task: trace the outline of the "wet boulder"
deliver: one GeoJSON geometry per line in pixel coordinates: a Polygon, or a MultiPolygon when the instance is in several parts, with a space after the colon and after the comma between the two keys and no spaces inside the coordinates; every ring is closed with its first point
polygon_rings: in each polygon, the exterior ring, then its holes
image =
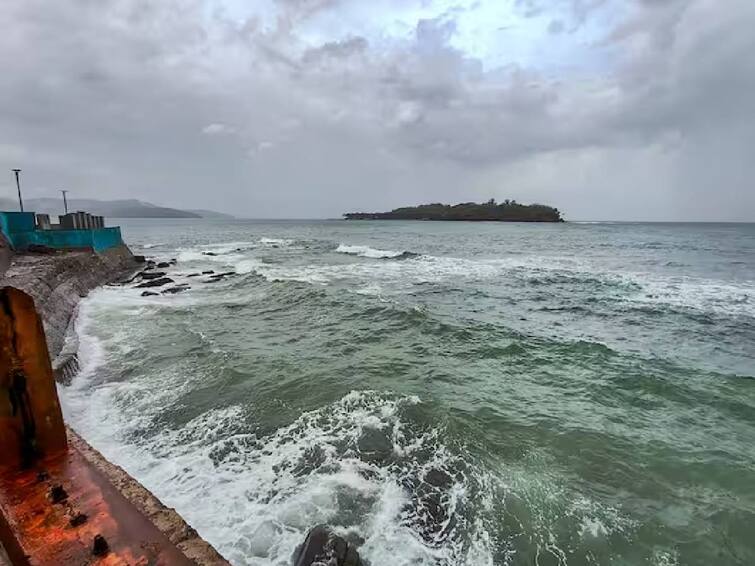
{"type": "Polygon", "coordinates": [[[186,284],[182,284],[176,286],[165,289],[160,292],[163,294],[176,294],[187,290],[190,289],[190,286],[186,284]]]}
{"type": "Polygon", "coordinates": [[[165,276],[167,272],[159,271],[152,271],[150,272],[142,272],[140,275],[143,280],[151,280],[160,278],[165,276]]]}
{"type": "Polygon", "coordinates": [[[145,291],[141,293],[141,297],[156,296],[158,296],[158,293],[149,291],[145,291]]]}
{"type": "Polygon", "coordinates": [[[203,273],[201,274],[206,275],[210,275],[215,273],[215,271],[213,270],[206,270],[201,272],[203,273]]]}
{"type": "Polygon", "coordinates": [[[168,262],[160,262],[156,265],[158,269],[162,269],[170,267],[171,264],[168,262]]]}
{"type": "Polygon", "coordinates": [[[223,281],[227,277],[235,276],[236,272],[231,271],[210,275],[209,279],[205,282],[212,283],[223,281]]]}
{"type": "Polygon", "coordinates": [[[321,565],[336,566],[364,566],[354,545],[349,543],[342,537],[335,535],[326,525],[319,525],[310,530],[304,542],[294,553],[294,566],[317,566],[321,565]]]}
{"type": "Polygon", "coordinates": [[[170,278],[166,277],[161,277],[156,279],[145,281],[137,285],[136,284],[136,288],[140,288],[159,287],[174,282],[174,280],[170,278]]]}

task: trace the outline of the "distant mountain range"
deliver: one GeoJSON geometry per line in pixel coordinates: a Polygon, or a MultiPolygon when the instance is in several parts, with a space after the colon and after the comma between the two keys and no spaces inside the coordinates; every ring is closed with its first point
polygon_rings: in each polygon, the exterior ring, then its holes
{"type": "MultiPolygon", "coordinates": [[[[108,218],[233,218],[233,216],[213,211],[197,209],[191,210],[184,210],[158,206],[150,203],[134,199],[114,200],[109,201],[92,199],[68,199],[68,210],[72,212],[81,210],[108,218]]],[[[24,200],[24,206],[27,211],[50,214],[54,222],[64,212],[62,198],[31,198],[24,200]]],[[[12,199],[0,198],[0,210],[18,210],[18,202],[12,199]]]]}

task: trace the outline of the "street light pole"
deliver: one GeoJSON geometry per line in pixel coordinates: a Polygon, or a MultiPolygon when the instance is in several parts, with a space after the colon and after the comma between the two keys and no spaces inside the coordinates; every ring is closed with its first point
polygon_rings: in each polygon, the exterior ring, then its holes
{"type": "Polygon", "coordinates": [[[17,186],[18,194],[20,209],[21,212],[24,212],[22,196],[21,195],[20,183],[19,178],[19,174],[21,171],[21,169],[12,169],[12,170],[15,174],[15,178],[17,186]]]}
{"type": "Polygon", "coordinates": [[[64,204],[65,214],[68,214],[67,200],[66,195],[68,191],[66,190],[62,190],[59,192],[61,192],[63,196],[64,204]]]}

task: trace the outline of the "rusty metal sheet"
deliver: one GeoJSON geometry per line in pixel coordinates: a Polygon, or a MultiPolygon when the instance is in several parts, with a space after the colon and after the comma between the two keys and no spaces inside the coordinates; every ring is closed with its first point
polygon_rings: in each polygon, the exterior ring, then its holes
{"type": "Polygon", "coordinates": [[[6,470],[0,474],[0,522],[4,522],[5,529],[0,528],[0,536],[15,566],[56,566],[97,564],[102,566],[129,565],[186,565],[193,564],[145,517],[129,502],[76,450],[71,448],[67,453],[41,462],[33,469],[16,471],[6,470]],[[95,538],[99,536],[106,540],[108,551],[100,556],[94,554],[95,538]],[[59,485],[66,493],[55,490],[59,485]],[[55,501],[54,493],[58,494],[59,501],[55,501]]]}

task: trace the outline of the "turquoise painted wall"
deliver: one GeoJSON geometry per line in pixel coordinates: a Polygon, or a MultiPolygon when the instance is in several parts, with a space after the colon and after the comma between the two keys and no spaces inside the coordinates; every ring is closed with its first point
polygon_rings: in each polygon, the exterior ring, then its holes
{"type": "Polygon", "coordinates": [[[12,242],[11,235],[15,233],[31,231],[35,230],[35,216],[33,212],[16,212],[0,211],[0,228],[6,236],[12,242]]]}
{"type": "Polygon", "coordinates": [[[120,228],[115,227],[87,230],[35,230],[35,216],[33,212],[6,212],[0,211],[0,228],[15,250],[24,250],[30,245],[42,245],[56,249],[89,248],[99,252],[121,244],[122,240],[120,228]]]}

